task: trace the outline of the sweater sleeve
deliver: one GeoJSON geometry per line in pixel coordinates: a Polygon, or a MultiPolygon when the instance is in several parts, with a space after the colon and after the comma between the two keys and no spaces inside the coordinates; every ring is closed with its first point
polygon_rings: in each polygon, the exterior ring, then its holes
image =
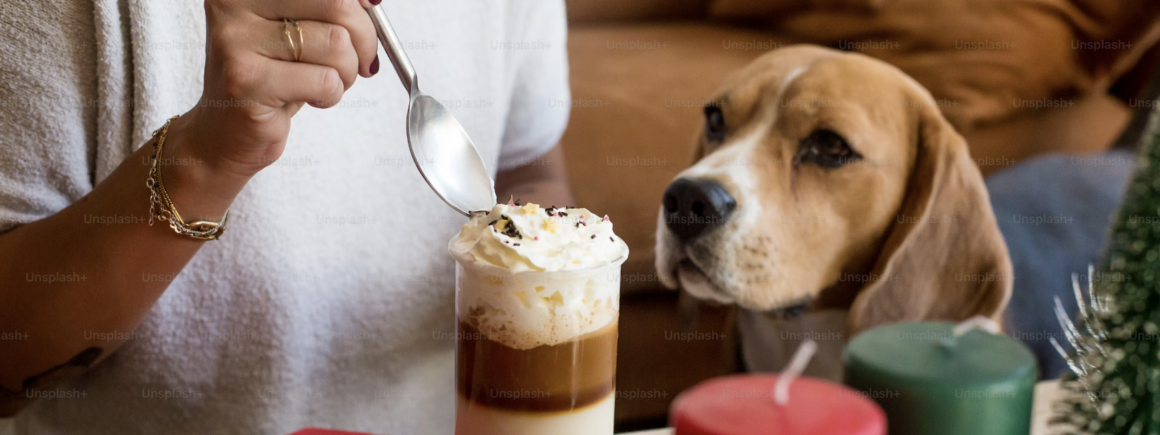
{"type": "Polygon", "coordinates": [[[567,30],[564,0],[533,0],[509,3],[510,37],[500,48],[508,51],[514,80],[511,89],[510,107],[506,121],[498,169],[504,170],[531,163],[553,148],[557,144],[567,125],[571,107],[566,40],[567,30]]]}
{"type": "Polygon", "coordinates": [[[61,0],[44,0],[33,2],[6,2],[0,8],[0,88],[0,160],[0,233],[55,213],[82,197],[92,189],[98,107],[93,2],[61,0]]]}

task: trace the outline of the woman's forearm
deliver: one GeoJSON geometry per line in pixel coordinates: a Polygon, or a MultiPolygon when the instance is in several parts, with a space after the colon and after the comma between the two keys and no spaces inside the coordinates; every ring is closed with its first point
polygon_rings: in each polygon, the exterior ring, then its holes
{"type": "MultiPolygon", "coordinates": [[[[0,340],[0,416],[14,414],[31,394],[26,390],[45,388],[59,378],[75,375],[105,357],[135,329],[168,286],[205,242],[176,234],[164,221],[156,220],[149,226],[149,190],[145,185],[154,148],[147,143],[86,196],[56,214],[0,235],[0,329],[13,340],[0,340]]],[[[219,220],[247,180],[237,176],[220,173],[209,162],[191,153],[192,148],[184,145],[188,120],[180,119],[172,126],[163,157],[163,180],[172,200],[187,220],[219,220]]]]}
{"type": "Polygon", "coordinates": [[[497,197],[500,202],[505,202],[511,197],[521,200],[525,203],[536,203],[546,206],[552,205],[565,206],[584,206],[575,203],[574,198],[569,186],[563,150],[561,146],[557,146],[540,158],[528,164],[498,173],[495,181],[497,197]]]}

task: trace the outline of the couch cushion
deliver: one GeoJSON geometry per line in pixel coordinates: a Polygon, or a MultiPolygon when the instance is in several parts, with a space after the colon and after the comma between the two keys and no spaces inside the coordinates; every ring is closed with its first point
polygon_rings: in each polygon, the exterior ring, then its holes
{"type": "Polygon", "coordinates": [[[1020,163],[1027,159],[1038,155],[1052,153],[1067,153],[1086,154],[1106,151],[1112,147],[1131,119],[1131,110],[1119,100],[1107,94],[1094,94],[1075,100],[1065,107],[1045,108],[984,125],[962,132],[970,147],[971,156],[982,172],[986,175],[1020,163]]]}
{"type": "Polygon", "coordinates": [[[690,19],[701,18],[705,16],[711,0],[566,0],[568,19],[571,24],[604,23],[615,21],[678,19],[690,19]]]}
{"type": "Polygon", "coordinates": [[[573,29],[569,39],[573,99],[571,122],[562,140],[568,164],[569,176],[579,204],[612,217],[618,234],[629,244],[631,255],[623,270],[626,281],[621,285],[624,291],[657,286],[653,263],[653,246],[658,213],[664,189],[676,174],[688,166],[692,158],[694,137],[702,124],[702,107],[727,74],[747,64],[770,49],[785,45],[783,40],[771,39],[768,34],[703,24],[652,24],[646,25],[573,29]]]}

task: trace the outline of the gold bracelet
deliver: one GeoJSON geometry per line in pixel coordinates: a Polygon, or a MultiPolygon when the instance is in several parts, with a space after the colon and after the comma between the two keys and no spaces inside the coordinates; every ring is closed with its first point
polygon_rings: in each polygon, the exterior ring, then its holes
{"type": "Polygon", "coordinates": [[[163,126],[153,132],[153,142],[154,152],[152,156],[152,163],[146,183],[150,191],[150,198],[149,225],[152,226],[154,217],[160,220],[168,222],[170,226],[176,233],[200,240],[217,240],[224,233],[229,215],[228,209],[220,222],[198,221],[187,224],[184,222],[166,191],[162,180],[161,169],[161,162],[168,130],[172,121],[176,120],[179,116],[173,116],[163,126]]]}

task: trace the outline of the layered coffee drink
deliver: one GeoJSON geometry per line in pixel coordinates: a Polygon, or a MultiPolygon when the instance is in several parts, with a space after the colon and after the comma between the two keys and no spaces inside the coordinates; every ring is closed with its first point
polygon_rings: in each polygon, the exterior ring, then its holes
{"type": "Polygon", "coordinates": [[[448,250],[457,262],[456,312],[457,316],[457,435],[609,435],[613,433],[620,266],[627,258],[628,246],[613,233],[611,221],[581,208],[542,208],[537,205],[500,204],[486,214],[477,213],[451,242],[448,250]]]}

